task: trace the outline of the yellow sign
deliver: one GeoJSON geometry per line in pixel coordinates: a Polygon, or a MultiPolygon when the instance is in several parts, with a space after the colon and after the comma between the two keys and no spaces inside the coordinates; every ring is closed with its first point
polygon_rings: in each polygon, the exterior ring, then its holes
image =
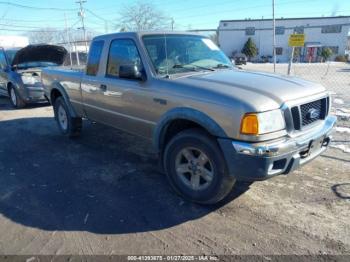
{"type": "Polygon", "coordinates": [[[288,44],[290,45],[288,46],[295,47],[303,47],[305,42],[305,34],[292,34],[293,35],[290,35],[288,44]]]}

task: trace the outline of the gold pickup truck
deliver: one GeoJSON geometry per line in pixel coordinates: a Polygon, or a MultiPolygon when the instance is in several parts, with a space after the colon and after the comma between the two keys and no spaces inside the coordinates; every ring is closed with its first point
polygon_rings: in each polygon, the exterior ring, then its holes
{"type": "Polygon", "coordinates": [[[153,141],[154,148],[158,152],[161,165],[175,191],[187,199],[198,203],[207,204],[217,203],[228,195],[236,181],[255,181],[267,179],[277,175],[287,174],[321,154],[330,143],[332,129],[336,121],[335,117],[330,115],[330,97],[323,86],[297,78],[257,72],[250,72],[236,69],[222,51],[207,37],[186,33],[163,32],[149,33],[119,33],[100,36],[94,38],[90,47],[86,71],[77,71],[54,68],[42,70],[42,80],[46,95],[52,103],[59,129],[67,136],[76,136],[81,132],[82,118],[87,118],[143,137],[153,141]]]}

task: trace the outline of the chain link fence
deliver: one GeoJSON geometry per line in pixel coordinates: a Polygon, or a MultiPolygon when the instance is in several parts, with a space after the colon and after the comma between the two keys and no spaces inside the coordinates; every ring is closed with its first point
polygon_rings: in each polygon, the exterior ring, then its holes
{"type": "Polygon", "coordinates": [[[57,45],[65,47],[68,52],[68,54],[65,61],[64,62],[64,66],[77,67],[81,67],[87,64],[87,56],[89,48],[91,42],[92,41],[88,40],[86,41],[79,41],[65,42],[55,43],[55,45],[57,45]]]}

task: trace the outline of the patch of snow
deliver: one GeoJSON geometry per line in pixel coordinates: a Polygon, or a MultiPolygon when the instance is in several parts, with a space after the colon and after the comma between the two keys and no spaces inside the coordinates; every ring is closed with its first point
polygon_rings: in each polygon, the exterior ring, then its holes
{"type": "Polygon", "coordinates": [[[336,127],[336,132],[343,133],[349,133],[350,135],[350,128],[346,127],[336,127]]]}
{"type": "Polygon", "coordinates": [[[343,151],[345,153],[350,153],[350,147],[343,144],[333,145],[331,144],[330,146],[333,148],[339,149],[343,151]]]}
{"type": "Polygon", "coordinates": [[[343,105],[344,103],[345,102],[341,99],[336,98],[332,101],[336,104],[338,104],[343,105]]]}
{"type": "Polygon", "coordinates": [[[336,108],[336,110],[344,113],[350,113],[350,109],[344,108],[336,108]]]}
{"type": "Polygon", "coordinates": [[[350,118],[350,110],[345,108],[337,108],[335,113],[337,117],[338,116],[341,120],[349,120],[350,118]]]}

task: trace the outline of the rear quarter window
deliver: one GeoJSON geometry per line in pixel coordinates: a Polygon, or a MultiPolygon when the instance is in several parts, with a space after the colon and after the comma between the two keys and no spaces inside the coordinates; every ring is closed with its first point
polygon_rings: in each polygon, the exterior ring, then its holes
{"type": "Polygon", "coordinates": [[[92,76],[96,76],[98,72],[99,68],[100,59],[101,57],[104,44],[104,41],[100,40],[101,41],[94,41],[91,46],[89,53],[89,55],[87,67],[87,73],[85,74],[92,76]]]}

